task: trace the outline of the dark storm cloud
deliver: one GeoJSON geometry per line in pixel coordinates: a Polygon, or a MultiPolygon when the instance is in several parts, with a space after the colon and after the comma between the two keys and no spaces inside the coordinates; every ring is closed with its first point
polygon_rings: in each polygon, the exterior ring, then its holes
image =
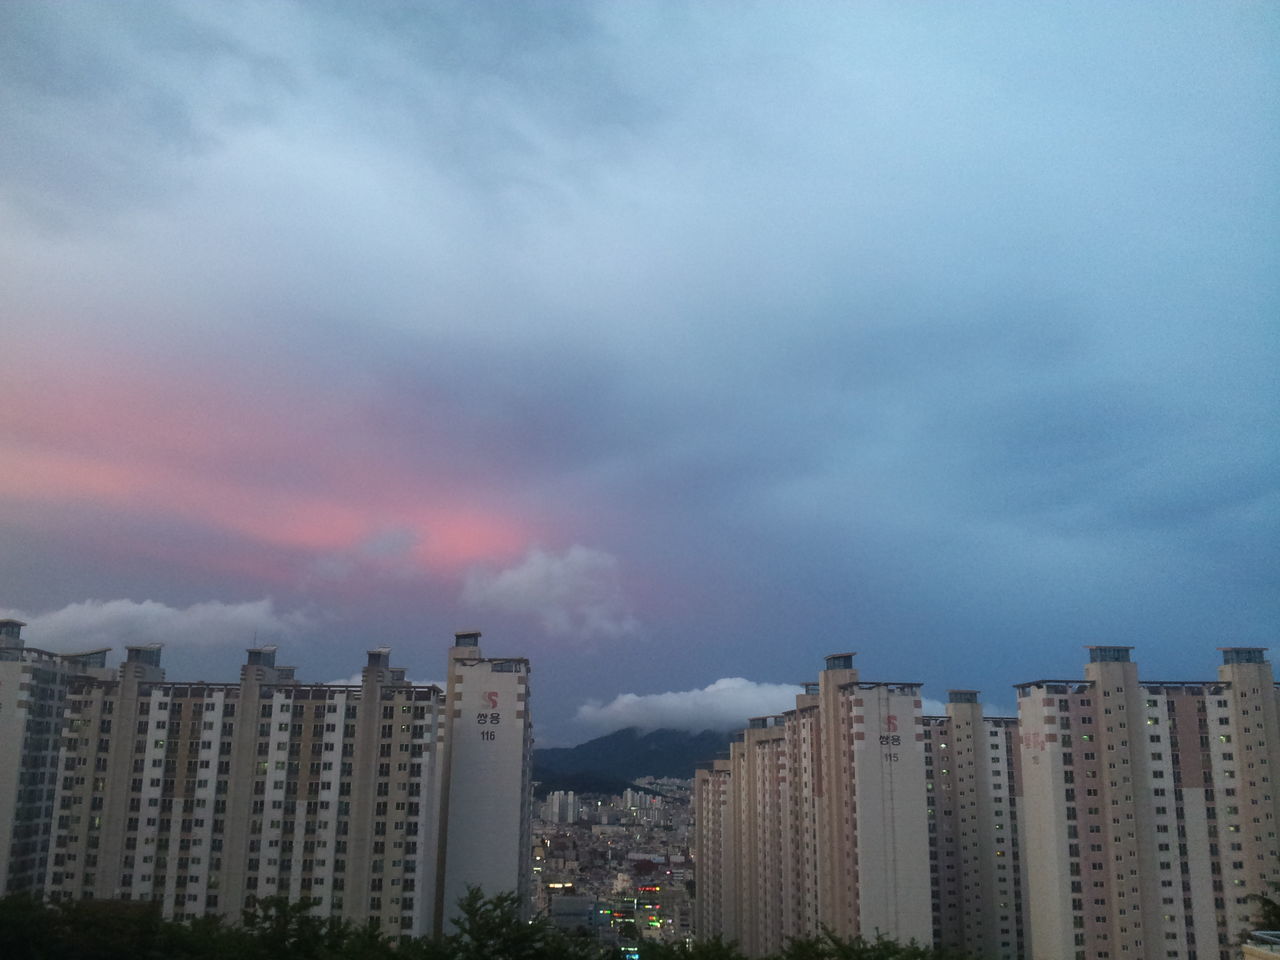
{"type": "Polygon", "coordinates": [[[310,640],[339,677],[344,621],[396,642],[482,618],[487,633],[529,646],[562,722],[587,677],[595,699],[674,689],[666,674],[678,662],[692,692],[727,676],[763,683],[806,679],[833,648],[861,648],[866,674],[981,688],[1075,668],[1083,642],[1131,642],[1164,673],[1205,673],[1218,642],[1267,643],[1277,617],[1280,275],[1276,13],[1254,4],[1189,9],[657,4],[9,4],[0,35],[0,202],[14,214],[0,237],[10,279],[0,307],[15,329],[8,462],[40,478],[0,487],[0,521],[31,553],[2,561],[5,580],[53,610],[92,596],[150,598],[184,609],[205,599],[319,611],[310,640]]]}

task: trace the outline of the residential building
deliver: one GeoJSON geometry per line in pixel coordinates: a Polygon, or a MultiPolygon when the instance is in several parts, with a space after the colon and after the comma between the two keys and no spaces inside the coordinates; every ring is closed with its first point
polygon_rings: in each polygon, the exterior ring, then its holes
{"type": "Polygon", "coordinates": [[[277,660],[274,646],[250,649],[237,683],[176,682],[165,679],[159,646],[131,646],[117,671],[105,669],[105,651],[65,656],[25,647],[16,620],[0,624],[0,791],[0,872],[6,891],[29,890],[54,898],[113,898],[158,901],[167,917],[182,919],[213,913],[235,917],[253,899],[276,894],[313,903],[313,913],[375,923],[393,935],[416,936],[440,931],[455,901],[447,896],[475,883],[489,892],[524,889],[528,830],[529,721],[527,660],[481,658],[476,634],[459,635],[451,652],[448,689],[408,682],[386,648],[371,649],[359,684],[305,684],[277,660]],[[485,751],[503,754],[496,763],[486,763],[485,751]]]}
{"type": "Polygon", "coordinates": [[[576,823],[580,815],[580,803],[574,791],[552,791],[548,795],[542,809],[542,819],[551,823],[561,824],[576,823]]]}
{"type": "Polygon", "coordinates": [[[531,804],[532,729],[529,712],[529,664],[525,658],[486,659],[479,650],[480,633],[459,633],[449,654],[446,709],[446,735],[443,743],[442,820],[447,826],[441,833],[436,913],[443,920],[471,885],[493,893],[502,890],[516,891],[527,910],[531,872],[530,808],[531,804]]]}
{"type": "Polygon", "coordinates": [[[1127,646],[1092,646],[1082,680],[1036,680],[1016,685],[1019,717],[984,717],[976,690],[951,690],[945,716],[922,716],[918,684],[862,682],[848,653],[827,658],[827,669],[797,697],[795,709],[778,718],[756,718],[732,743],[728,756],[699,772],[695,783],[696,933],[737,939],[751,956],[773,952],[787,937],[815,935],[823,926],[842,936],[911,938],[1002,960],[1230,960],[1249,925],[1250,896],[1271,894],[1280,877],[1279,798],[1270,775],[1280,762],[1280,727],[1273,671],[1261,648],[1226,647],[1214,680],[1141,680],[1127,646]]]}
{"type": "Polygon", "coordinates": [[[1269,774],[1280,767],[1276,687],[1262,648],[1223,648],[1217,680],[1141,681],[1127,646],[1093,646],[1083,680],[1042,680],[1017,686],[1024,794],[1020,803],[1033,960],[1140,958],[1147,960],[1228,960],[1247,921],[1250,895],[1271,893],[1270,883],[1280,879],[1276,830],[1280,799],[1269,774]]]}
{"type": "Polygon", "coordinates": [[[850,653],[829,656],[818,682],[798,697],[796,709],[780,717],[758,718],[730,745],[729,759],[699,772],[695,784],[700,895],[697,912],[700,935],[719,934],[738,941],[750,956],[778,950],[788,937],[814,935],[823,927],[841,935],[929,941],[932,934],[923,721],[918,683],[861,682],[850,653]]]}
{"type": "Polygon", "coordinates": [[[33,892],[41,890],[49,860],[58,803],[59,757],[68,692],[72,679],[84,673],[104,673],[105,651],[92,651],[71,657],[24,647],[21,635],[23,621],[0,619],[0,878],[5,892],[33,892]]]}
{"type": "Polygon", "coordinates": [[[1013,717],[984,717],[977,690],[951,690],[944,717],[924,717],[925,774],[927,782],[933,924],[933,942],[991,960],[1016,960],[1025,956],[1026,926],[1023,915],[1025,899],[1024,869],[1020,853],[1017,788],[1020,781],[1018,723],[1013,717]]]}

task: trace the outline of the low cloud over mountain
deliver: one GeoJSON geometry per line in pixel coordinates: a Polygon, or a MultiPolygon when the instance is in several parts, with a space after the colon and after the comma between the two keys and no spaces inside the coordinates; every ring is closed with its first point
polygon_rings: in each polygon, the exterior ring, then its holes
{"type": "Polygon", "coordinates": [[[717,680],[704,688],[642,695],[623,693],[607,703],[590,701],[579,707],[576,718],[580,725],[598,733],[632,727],[642,730],[669,729],[692,731],[734,729],[745,726],[748,717],[780,713],[794,706],[794,698],[803,689],[797,685],[754,682],[738,676],[717,680]]]}

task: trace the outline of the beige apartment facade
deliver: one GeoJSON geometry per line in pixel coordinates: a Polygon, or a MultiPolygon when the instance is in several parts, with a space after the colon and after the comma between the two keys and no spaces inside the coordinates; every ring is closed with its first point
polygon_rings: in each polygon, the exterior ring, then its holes
{"type": "Polygon", "coordinates": [[[737,939],[751,956],[775,951],[790,936],[811,936],[824,926],[843,936],[910,938],[1001,960],[1231,960],[1249,923],[1250,898],[1280,881],[1279,802],[1271,774],[1280,762],[1277,688],[1262,648],[1224,647],[1216,680],[1141,680],[1128,647],[1094,646],[1082,680],[1038,680],[1016,685],[1019,717],[985,717],[976,691],[951,690],[945,716],[923,716],[917,683],[863,683],[846,653],[830,657],[818,683],[806,684],[793,709],[779,718],[758,718],[695,785],[698,876],[697,933],[737,939]]]}
{"type": "MultiPolygon", "coordinates": [[[[277,665],[274,647],[250,649],[238,683],[184,683],[165,680],[158,647],[130,647],[118,671],[105,669],[105,651],[73,658],[26,648],[16,631],[0,651],[0,744],[22,744],[18,765],[0,768],[0,849],[6,891],[31,890],[55,899],[92,897],[159,901],[166,917],[185,919],[211,913],[235,917],[254,899],[277,894],[312,902],[314,914],[375,922],[390,935],[418,936],[439,931],[453,905],[439,896],[449,880],[441,853],[451,846],[466,848],[472,824],[444,816],[451,771],[450,742],[461,734],[440,687],[410,683],[385,648],[371,650],[359,684],[306,684],[296,681],[293,668],[277,665]],[[33,718],[9,711],[18,702],[28,714],[44,702],[56,745],[50,756],[42,738],[16,736],[33,718]],[[36,786],[44,792],[34,857],[29,815],[3,805],[5,796],[32,797],[36,786]],[[22,770],[15,792],[9,788],[9,770],[22,770]]],[[[522,706],[503,718],[524,747],[488,786],[490,796],[503,798],[488,820],[493,845],[510,842],[510,858],[478,860],[465,877],[490,892],[520,889],[528,825],[528,661],[507,659],[491,662],[519,666],[522,706]]],[[[476,670],[489,662],[479,656],[474,634],[458,637],[476,670]]],[[[473,792],[484,775],[468,767],[468,746],[455,750],[473,792]]]]}
{"type": "Polygon", "coordinates": [[[932,935],[923,722],[918,683],[863,683],[852,665],[853,654],[832,655],[816,684],[806,684],[794,710],[777,717],[756,718],[730,746],[729,758],[698,772],[695,787],[699,933],[735,939],[750,956],[779,951],[788,938],[817,935],[824,927],[840,934],[928,941],[932,935]]]}
{"type": "Polygon", "coordinates": [[[992,960],[1017,960],[1025,955],[1026,934],[1024,873],[1019,840],[1019,812],[1015,791],[1020,780],[1018,728],[1015,718],[984,717],[977,690],[951,690],[945,715],[924,718],[925,773],[929,791],[928,808],[934,943],[992,960]]]}
{"type": "Polygon", "coordinates": [[[447,830],[442,832],[438,853],[440,877],[435,914],[447,923],[450,911],[470,886],[517,892],[523,905],[529,904],[531,841],[530,827],[532,732],[529,713],[529,663],[523,658],[484,658],[479,649],[480,633],[458,634],[449,655],[445,706],[449,734],[443,742],[443,761],[446,772],[440,791],[447,830]]]}
{"type": "Polygon", "coordinates": [[[728,935],[737,930],[737,875],[735,863],[738,846],[734,835],[730,764],[727,758],[717,760],[696,772],[693,803],[696,828],[692,844],[692,851],[696,866],[697,894],[694,905],[694,930],[704,935],[719,934],[728,935]]]}
{"type": "Polygon", "coordinates": [[[1259,648],[1225,648],[1216,681],[1141,681],[1127,646],[1092,646],[1083,681],[1038,681],[1018,686],[1024,798],[1021,802],[1033,960],[1140,958],[1147,960],[1229,960],[1237,954],[1236,942],[1248,925],[1250,895],[1269,893],[1269,883],[1280,880],[1276,831],[1277,795],[1271,774],[1280,762],[1280,731],[1276,722],[1276,689],[1270,665],[1259,648]]]}

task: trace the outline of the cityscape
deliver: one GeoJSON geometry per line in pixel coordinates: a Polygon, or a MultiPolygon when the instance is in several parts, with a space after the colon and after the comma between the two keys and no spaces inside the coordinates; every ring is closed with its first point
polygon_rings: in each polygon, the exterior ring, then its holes
{"type": "Polygon", "coordinates": [[[1280,615],[1280,5],[1241,0],[1188,4],[773,0],[4,0],[0,19],[0,959],[40,960],[1238,960],[1280,955],[1275,652],[1280,615]]]}
{"type": "Polygon", "coordinates": [[[618,794],[552,789],[535,799],[531,665],[524,657],[485,658],[478,633],[457,633],[447,652],[447,687],[412,683],[385,647],[369,650],[359,684],[302,684],[273,647],[249,648],[237,683],[169,680],[157,645],[128,647],[118,668],[106,667],[107,649],[58,654],[27,645],[21,620],[0,620],[0,872],[6,894],[33,894],[53,902],[92,899],[156,903],[165,919],[235,918],[276,895],[305,905],[309,914],[366,925],[404,943],[453,931],[454,910],[471,889],[516,896],[522,915],[626,957],[653,943],[687,948],[711,940],[733,942],[746,957],[776,956],[792,942],[823,936],[924,944],[987,960],[1038,960],[1124,956],[1232,960],[1255,931],[1259,902],[1280,888],[1280,803],[1269,774],[1280,762],[1280,694],[1263,647],[1223,647],[1216,676],[1173,680],[1141,679],[1128,646],[1090,646],[1082,676],[1017,684],[1018,716],[986,716],[977,690],[951,690],[944,716],[925,715],[921,683],[864,679],[852,653],[833,654],[785,713],[754,718],[690,779],[642,776],[618,794]]]}

